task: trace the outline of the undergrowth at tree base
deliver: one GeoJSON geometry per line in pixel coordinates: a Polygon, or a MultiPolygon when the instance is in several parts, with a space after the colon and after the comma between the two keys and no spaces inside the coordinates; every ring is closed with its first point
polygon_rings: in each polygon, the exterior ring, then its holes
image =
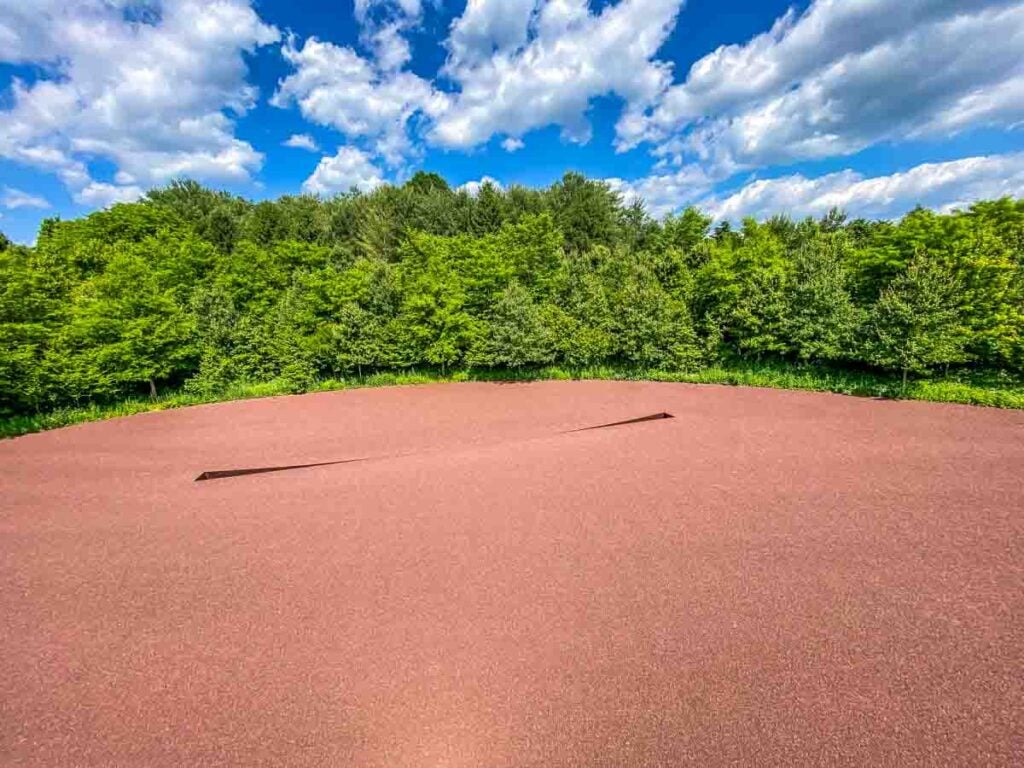
{"type": "Polygon", "coordinates": [[[691,371],[665,371],[609,366],[576,369],[554,366],[508,369],[465,369],[443,373],[438,369],[416,369],[381,372],[341,379],[325,379],[303,387],[282,379],[264,382],[234,384],[215,392],[170,392],[156,398],[134,397],[115,403],[62,408],[42,413],[16,415],[0,419],[0,438],[6,438],[78,424],[162,410],[237,400],[371,387],[460,382],[523,382],[549,380],[612,380],[649,381],[742,386],[825,392],[854,396],[964,404],[1024,410],[1024,382],[1012,375],[998,372],[968,372],[911,381],[904,390],[900,377],[886,374],[776,363],[741,363],[734,366],[722,365],[691,371]]]}

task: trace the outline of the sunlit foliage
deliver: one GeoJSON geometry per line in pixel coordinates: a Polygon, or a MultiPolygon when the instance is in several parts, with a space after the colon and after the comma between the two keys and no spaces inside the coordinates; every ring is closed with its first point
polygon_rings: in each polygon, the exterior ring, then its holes
{"type": "Polygon", "coordinates": [[[438,370],[612,365],[683,374],[729,361],[794,362],[897,373],[902,381],[952,367],[1022,373],[1024,362],[1024,201],[1001,199],[943,215],[919,209],[898,222],[848,221],[837,211],[819,221],[784,218],[717,225],[694,208],[657,222],[637,202],[627,204],[605,184],[571,173],[545,191],[484,184],[475,196],[452,188],[438,175],[418,173],[404,185],[322,199],[303,195],[253,203],[185,180],[76,221],[46,220],[34,247],[19,246],[0,236],[0,414],[15,414],[180,389],[201,395],[248,383],[275,380],[298,392],[319,381],[427,366],[438,370]]]}

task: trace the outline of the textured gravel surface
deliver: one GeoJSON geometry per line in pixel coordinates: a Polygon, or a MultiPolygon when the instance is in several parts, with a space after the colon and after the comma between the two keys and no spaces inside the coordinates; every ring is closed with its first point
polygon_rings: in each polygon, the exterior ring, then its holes
{"type": "Polygon", "coordinates": [[[69,428],[0,442],[0,766],[279,766],[1018,765],[1024,750],[1024,413],[777,391],[648,383],[552,382],[373,389],[205,406],[69,428]],[[200,472],[348,460],[362,461],[195,483],[200,472]],[[587,431],[569,431],[662,412],[675,417],[587,431]]]}

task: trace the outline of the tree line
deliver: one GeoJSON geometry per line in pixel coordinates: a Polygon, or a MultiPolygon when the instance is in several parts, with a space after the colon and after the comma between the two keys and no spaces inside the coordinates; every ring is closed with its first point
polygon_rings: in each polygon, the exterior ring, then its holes
{"type": "Polygon", "coordinates": [[[255,203],[184,180],[150,192],[144,199],[69,221],[44,220],[34,247],[16,246],[0,235],[0,413],[16,414],[174,388],[213,393],[235,382],[282,380],[299,392],[317,380],[414,367],[503,369],[556,364],[574,368],[615,364],[643,369],[687,370],[731,360],[779,360],[890,371],[904,379],[954,367],[1024,373],[1024,200],[1000,199],[942,215],[919,208],[897,222],[848,220],[838,211],[818,220],[793,221],[783,216],[734,226],[714,222],[694,207],[657,222],[638,201],[628,205],[605,184],[571,173],[545,190],[484,184],[475,195],[453,189],[437,174],[418,173],[403,185],[333,197],[291,196],[255,203]]]}

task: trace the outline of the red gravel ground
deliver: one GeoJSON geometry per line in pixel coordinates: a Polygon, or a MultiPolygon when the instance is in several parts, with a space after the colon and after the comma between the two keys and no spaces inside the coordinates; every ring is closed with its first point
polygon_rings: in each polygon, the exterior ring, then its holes
{"type": "Polygon", "coordinates": [[[1024,413],[788,392],[665,384],[597,383],[467,384],[354,391],[206,406],[75,427],[0,443],[0,766],[287,766],[996,765],[1020,764],[1024,739],[1024,413]],[[196,483],[201,471],[364,458],[368,461],[196,483]],[[676,418],[580,432],[568,430],[662,412],[676,418]]]}

